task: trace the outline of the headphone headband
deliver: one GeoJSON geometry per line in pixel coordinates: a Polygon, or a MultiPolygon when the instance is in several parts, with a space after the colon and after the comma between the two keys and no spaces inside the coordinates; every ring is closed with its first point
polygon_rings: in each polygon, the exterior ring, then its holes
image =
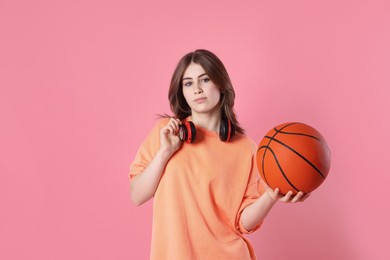
{"type": "MultiPolygon", "coordinates": [[[[188,143],[192,143],[195,141],[196,135],[196,128],[192,121],[185,121],[184,123],[179,126],[179,136],[180,140],[185,142],[188,143]]],[[[235,134],[235,129],[234,125],[230,121],[226,119],[222,119],[221,121],[219,135],[220,140],[224,142],[229,142],[231,139],[235,134]]]]}

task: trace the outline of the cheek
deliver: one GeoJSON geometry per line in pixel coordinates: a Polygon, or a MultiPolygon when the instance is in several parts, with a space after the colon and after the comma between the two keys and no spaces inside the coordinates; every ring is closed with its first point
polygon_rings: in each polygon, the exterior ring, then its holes
{"type": "Polygon", "coordinates": [[[214,88],[213,88],[210,94],[214,97],[212,98],[214,99],[218,102],[221,96],[221,94],[218,88],[216,87],[214,88]]]}
{"type": "Polygon", "coordinates": [[[190,98],[190,93],[189,88],[182,88],[182,91],[183,95],[187,102],[188,102],[189,96],[190,98]]]}

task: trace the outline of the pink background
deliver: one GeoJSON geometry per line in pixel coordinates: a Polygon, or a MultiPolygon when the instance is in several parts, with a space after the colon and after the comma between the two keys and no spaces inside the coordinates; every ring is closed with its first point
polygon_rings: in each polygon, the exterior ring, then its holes
{"type": "Polygon", "coordinates": [[[174,68],[182,55],[197,48],[206,48],[216,53],[226,65],[237,91],[236,111],[249,136],[258,142],[266,132],[276,124],[291,121],[301,121],[316,127],[326,138],[332,150],[332,167],[327,180],[305,203],[293,205],[277,204],[262,229],[250,236],[259,259],[390,259],[388,244],[389,226],[389,163],[390,57],[390,4],[386,1],[313,1],[309,0],[251,1],[148,1],[21,1],[1,0],[0,5],[0,150],[0,201],[0,259],[148,259],[152,211],[150,201],[137,209],[129,200],[127,171],[138,147],[155,121],[155,114],[170,112],[167,97],[169,81],[174,68]]]}

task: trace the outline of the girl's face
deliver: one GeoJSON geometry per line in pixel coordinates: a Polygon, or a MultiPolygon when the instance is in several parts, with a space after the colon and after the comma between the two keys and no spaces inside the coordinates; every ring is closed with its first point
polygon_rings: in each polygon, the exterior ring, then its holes
{"type": "Polygon", "coordinates": [[[192,111],[192,114],[197,113],[210,113],[215,111],[219,102],[221,93],[217,86],[212,82],[206,73],[201,65],[196,63],[191,63],[188,67],[184,73],[182,81],[183,91],[184,96],[186,100],[192,111]]]}

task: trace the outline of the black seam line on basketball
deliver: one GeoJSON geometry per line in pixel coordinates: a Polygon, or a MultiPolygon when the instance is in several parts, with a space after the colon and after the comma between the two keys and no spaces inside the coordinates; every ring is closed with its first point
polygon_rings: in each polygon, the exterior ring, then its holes
{"type": "Polygon", "coordinates": [[[324,145],[325,145],[328,151],[329,151],[329,148],[327,144],[321,139],[315,136],[310,135],[301,133],[288,132],[280,131],[278,132],[282,134],[292,135],[296,135],[305,136],[311,138],[312,138],[318,141],[324,145]]]}
{"type": "MultiPolygon", "coordinates": [[[[276,127],[274,128],[275,132],[271,139],[269,141],[267,145],[266,144],[266,148],[269,148],[269,146],[273,139],[279,132],[280,131],[287,127],[291,125],[296,124],[295,122],[288,124],[281,128],[280,130],[276,129],[276,127]]],[[[267,151],[267,149],[266,149],[263,155],[263,160],[264,162],[264,158],[267,151]]]]}
{"type": "Polygon", "coordinates": [[[275,131],[277,132],[274,136],[278,133],[280,132],[285,128],[292,125],[297,124],[299,123],[297,122],[294,122],[290,123],[286,125],[279,130],[275,127],[274,128],[275,131]]]}
{"type": "Polygon", "coordinates": [[[265,136],[265,138],[268,138],[273,140],[284,146],[293,152],[300,157],[319,173],[324,180],[325,178],[321,171],[313,164],[306,158],[295,150],[289,146],[282,142],[281,141],[269,136],[265,136]]]}
{"type": "MultiPolygon", "coordinates": [[[[269,187],[270,185],[267,179],[264,168],[264,157],[263,157],[262,162],[262,167],[261,165],[263,174],[264,177],[264,180],[267,184],[269,187]]],[[[264,154],[262,155],[264,156],[265,153],[268,148],[267,146],[262,146],[258,148],[257,152],[261,151],[260,150],[260,149],[265,148],[264,154]]]]}
{"type": "MultiPolygon", "coordinates": [[[[273,155],[277,165],[282,174],[284,178],[295,191],[299,191],[291,182],[286,175],[283,170],[280,164],[276,155],[272,149],[268,147],[267,151],[269,149],[272,154],[273,155]]],[[[263,170],[264,174],[265,176],[265,173],[263,170]]],[[[264,163],[264,160],[263,161],[264,163]]]]}
{"type": "MultiPolygon", "coordinates": [[[[290,123],[281,128],[280,130],[276,129],[276,127],[274,128],[275,132],[272,138],[272,139],[270,139],[263,154],[262,163],[262,168],[264,171],[264,160],[266,153],[268,149],[269,148],[271,150],[269,147],[269,146],[271,142],[272,142],[273,137],[275,137],[279,132],[280,131],[289,126],[294,124],[298,124],[295,122],[291,122],[293,123],[290,123]]],[[[268,183],[266,180],[267,183],[268,185],[268,183]]],[[[264,178],[266,179],[266,177],[264,178]]]]}

